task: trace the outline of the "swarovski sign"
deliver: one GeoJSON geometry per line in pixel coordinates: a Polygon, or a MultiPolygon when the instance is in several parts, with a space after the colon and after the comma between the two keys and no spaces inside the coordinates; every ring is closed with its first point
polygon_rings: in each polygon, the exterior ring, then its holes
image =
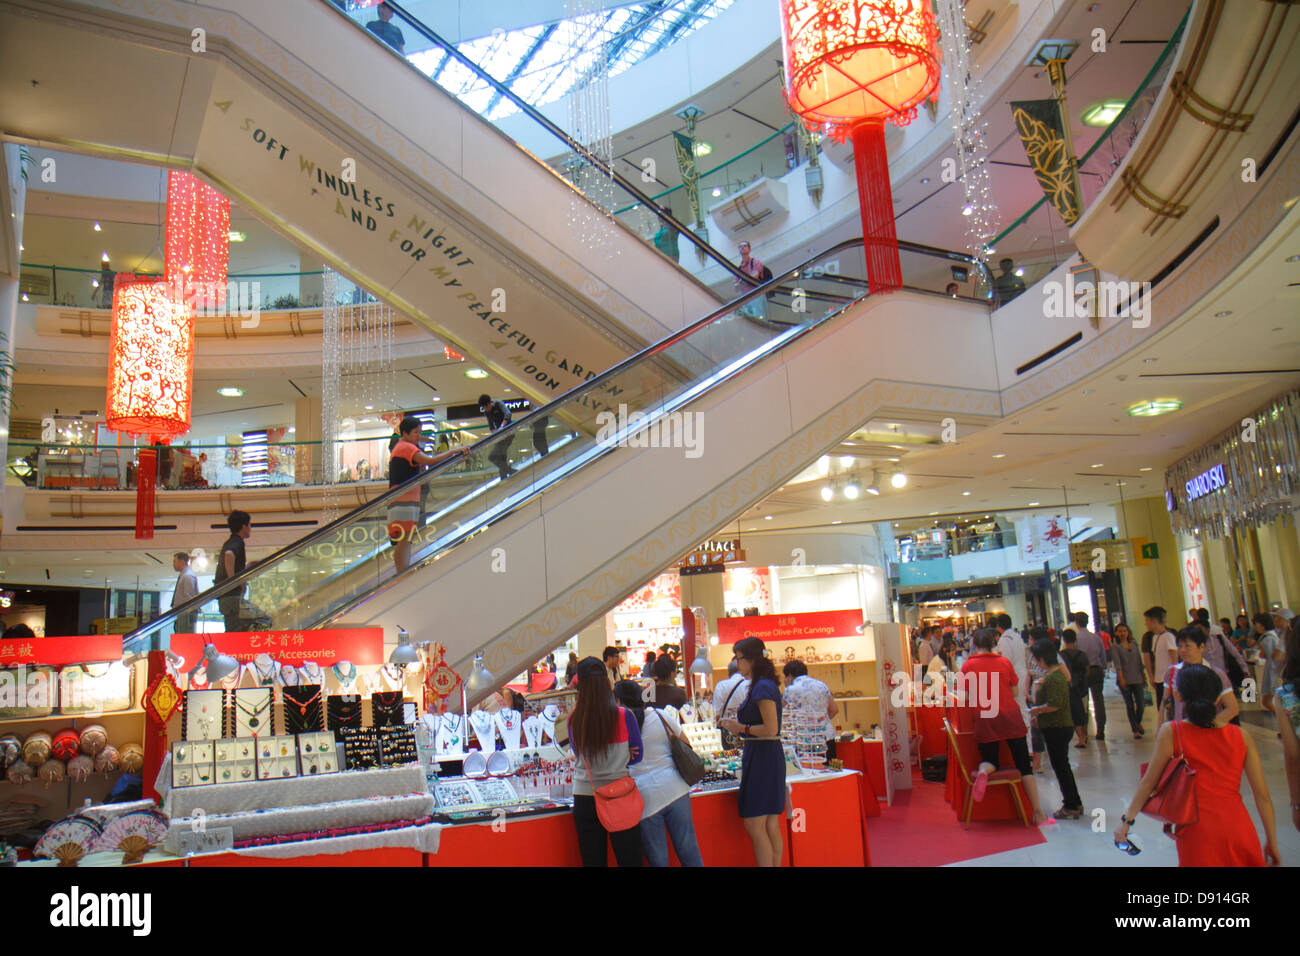
{"type": "Polygon", "coordinates": [[[1214,491],[1226,487],[1225,466],[1221,463],[1185,482],[1188,502],[1194,501],[1214,491]]]}

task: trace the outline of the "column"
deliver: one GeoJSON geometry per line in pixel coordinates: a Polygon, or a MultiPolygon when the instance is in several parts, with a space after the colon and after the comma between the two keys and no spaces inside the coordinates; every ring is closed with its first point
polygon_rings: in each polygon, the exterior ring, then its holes
{"type": "Polygon", "coordinates": [[[1187,619],[1179,566],[1179,549],[1169,521],[1163,497],[1153,497],[1126,500],[1123,505],[1124,525],[1130,537],[1144,537],[1157,545],[1159,557],[1144,566],[1121,569],[1125,606],[1125,621],[1140,635],[1144,611],[1151,606],[1165,607],[1170,622],[1181,622],[1187,619]]]}
{"type": "Polygon", "coordinates": [[[295,427],[294,440],[299,443],[295,451],[295,483],[302,484],[327,480],[328,476],[321,469],[323,458],[320,443],[322,432],[322,403],[321,398],[299,398],[295,403],[295,427]]]}
{"type": "MultiPolygon", "coordinates": [[[[0,352],[7,352],[12,363],[15,349],[16,316],[19,298],[19,280],[15,277],[0,277],[0,334],[3,338],[0,342],[0,352]]],[[[9,414],[15,374],[9,372],[6,383],[11,391],[10,396],[0,400],[0,466],[7,475],[8,463],[9,414]]],[[[6,482],[0,474],[0,540],[2,540],[6,482]]]]}

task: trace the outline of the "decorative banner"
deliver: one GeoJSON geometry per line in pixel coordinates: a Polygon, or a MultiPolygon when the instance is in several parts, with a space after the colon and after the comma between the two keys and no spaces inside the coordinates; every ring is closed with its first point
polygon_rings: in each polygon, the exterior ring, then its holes
{"type": "Polygon", "coordinates": [[[1066,225],[1072,225],[1078,220],[1081,210],[1080,188],[1077,173],[1065,134],[1060,107],[1056,99],[1011,102],[1013,117],[1031,167],[1048,200],[1061,216],[1066,225]]]}
{"type": "Polygon", "coordinates": [[[754,616],[737,618],[727,617],[718,619],[717,625],[719,644],[733,644],[746,637],[757,637],[769,644],[819,638],[856,637],[863,622],[862,612],[857,609],[754,616]]]}
{"type": "Polygon", "coordinates": [[[155,447],[145,447],[138,451],[138,465],[136,473],[137,494],[135,532],[134,537],[138,540],[151,540],[154,535],[154,520],[156,508],[156,488],[158,465],[158,455],[155,447]]]}
{"type": "Polygon", "coordinates": [[[906,709],[895,689],[896,680],[908,680],[911,673],[910,642],[905,624],[883,622],[871,625],[871,636],[875,646],[876,668],[882,730],[887,800],[892,805],[895,791],[911,789],[910,729],[906,709]]]}
{"type": "MultiPolygon", "coordinates": [[[[704,225],[698,190],[699,172],[694,150],[694,142],[693,135],[688,135],[674,131],[672,135],[676,157],[693,218],[697,226],[704,225]]],[[[693,131],[694,121],[688,119],[688,125],[693,131]]]]}
{"type": "Polygon", "coordinates": [[[32,639],[0,641],[0,665],[46,665],[55,667],[74,664],[117,661],[122,659],[122,635],[95,635],[80,637],[51,637],[32,639]]]}
{"type": "Polygon", "coordinates": [[[165,725],[170,716],[181,706],[182,696],[180,689],[170,672],[165,670],[154,678],[142,696],[141,705],[150,720],[159,725],[165,725]]]}
{"type": "Polygon", "coordinates": [[[1022,563],[1045,561],[1049,555],[1057,553],[1066,548],[1068,544],[1068,530],[1063,519],[1059,516],[1029,516],[1017,520],[1015,524],[1020,559],[1022,563]]]}
{"type": "Polygon", "coordinates": [[[195,634],[174,634],[171,638],[170,649],[183,657],[190,667],[202,657],[204,645],[211,642],[223,653],[243,662],[250,661],[259,654],[268,654],[281,663],[297,666],[309,661],[326,666],[345,661],[360,665],[377,665],[385,663],[382,627],[365,628],[195,634]]]}

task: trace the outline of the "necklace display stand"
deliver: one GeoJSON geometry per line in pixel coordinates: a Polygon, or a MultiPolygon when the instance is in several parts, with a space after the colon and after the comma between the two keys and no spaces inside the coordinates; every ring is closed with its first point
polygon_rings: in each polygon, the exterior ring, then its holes
{"type": "Polygon", "coordinates": [[[470,723],[481,749],[486,753],[490,753],[495,750],[496,728],[493,715],[481,710],[475,710],[470,713],[470,723]]]}
{"type": "Polygon", "coordinates": [[[514,750],[520,747],[522,716],[519,711],[503,708],[493,715],[495,726],[508,750],[514,750]]]}

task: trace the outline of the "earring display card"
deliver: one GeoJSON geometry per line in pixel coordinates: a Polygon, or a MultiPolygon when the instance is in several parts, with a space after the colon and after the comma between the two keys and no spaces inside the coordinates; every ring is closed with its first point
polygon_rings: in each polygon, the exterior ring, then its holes
{"type": "Polygon", "coordinates": [[[225,690],[191,690],[185,692],[184,705],[184,736],[186,740],[215,740],[224,737],[224,712],[225,690]]]}
{"type": "Polygon", "coordinates": [[[394,766],[414,763],[418,762],[418,752],[413,726],[377,728],[380,752],[380,761],[383,766],[394,766]]]}
{"type": "Polygon", "coordinates": [[[344,728],[360,729],[363,725],[362,698],[356,695],[331,695],[327,700],[327,730],[334,731],[344,728]]]}
{"type": "Polygon", "coordinates": [[[359,730],[350,728],[343,728],[338,733],[347,769],[352,770],[374,769],[380,767],[379,752],[379,738],[378,731],[374,729],[359,730]]]}
{"type": "Polygon", "coordinates": [[[301,775],[306,776],[337,772],[339,768],[338,759],[338,747],[332,732],[321,732],[320,733],[302,734],[298,736],[298,746],[301,775]]]}
{"type": "Polygon", "coordinates": [[[254,779],[256,775],[257,739],[250,737],[231,739],[222,739],[215,743],[215,764],[214,783],[238,782],[254,779]]]}
{"type": "Polygon", "coordinates": [[[375,692],[371,695],[372,713],[372,727],[399,726],[403,723],[404,713],[402,691],[375,692]]]}
{"type": "Polygon", "coordinates": [[[273,696],[271,688],[247,688],[234,690],[234,710],[235,736],[239,738],[273,736],[273,696]]]}
{"type": "Polygon", "coordinates": [[[214,744],[209,742],[192,743],[188,741],[179,741],[172,744],[172,782],[175,787],[197,786],[212,783],[214,778],[214,744]]]}
{"type": "Polygon", "coordinates": [[[322,731],[325,727],[321,685],[308,685],[286,686],[282,688],[283,700],[283,713],[286,734],[298,734],[322,731]]]}

